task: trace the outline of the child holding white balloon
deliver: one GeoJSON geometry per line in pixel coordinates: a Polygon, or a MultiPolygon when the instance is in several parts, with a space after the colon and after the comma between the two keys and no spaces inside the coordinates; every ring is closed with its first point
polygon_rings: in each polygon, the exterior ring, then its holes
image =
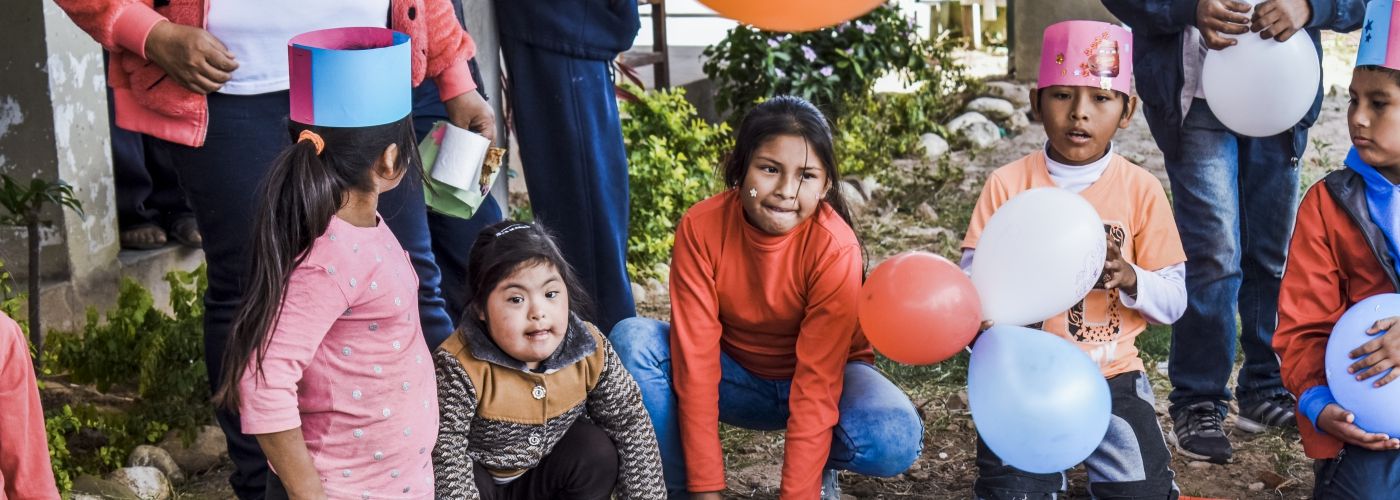
{"type": "MultiPolygon", "coordinates": [[[[1084,462],[1090,473],[1090,493],[1096,497],[1176,498],[1177,494],[1168,450],[1154,412],[1152,391],[1133,340],[1150,322],[1172,323],[1185,309],[1184,253],[1165,192],[1155,176],[1113,152],[1111,140],[1117,129],[1127,127],[1137,102],[1130,94],[1132,73],[1132,34],[1118,26],[1094,21],[1065,21],[1046,28],[1037,88],[1031,92],[1032,110],[1044,123],[1048,138],[1045,148],[994,171],[986,181],[963,242],[962,267],[971,267],[982,231],[994,212],[1015,195],[1032,189],[1057,187],[1079,194],[1093,206],[1103,221],[1109,248],[1099,284],[1079,304],[1042,322],[1043,330],[1072,341],[1095,360],[1110,386],[1113,419],[1103,442],[1084,462]]],[[[1005,463],[979,439],[975,493],[980,498],[1050,498],[1065,491],[1064,473],[1036,474],[1005,463]]]]}
{"type": "Polygon", "coordinates": [[[1234,453],[1224,424],[1232,399],[1239,401],[1235,430],[1251,433],[1294,425],[1294,400],[1280,381],[1278,361],[1270,346],[1278,310],[1277,295],[1294,214],[1298,204],[1300,164],[1323,99],[1318,76],[1322,30],[1351,31],[1361,26],[1366,0],[1101,0],[1107,9],[1133,30],[1138,77],[1136,87],[1146,120],[1162,154],[1171,186],[1174,212],[1189,262],[1188,308],[1172,328],[1170,412],[1174,423],[1171,441],[1182,456],[1226,464],[1234,453]],[[1288,71],[1286,78],[1267,79],[1275,71],[1288,71]],[[1244,365],[1236,367],[1236,354],[1243,351],[1244,365]],[[1251,101],[1268,101],[1268,105],[1241,105],[1251,101]]]}
{"type": "MultiPolygon", "coordinates": [[[[1377,389],[1400,377],[1400,317],[1380,318],[1365,332],[1369,338],[1341,337],[1359,332],[1340,332],[1338,339],[1349,338],[1357,344],[1340,346],[1355,360],[1350,366],[1328,366],[1324,360],[1334,327],[1353,305],[1375,295],[1395,293],[1400,289],[1400,205],[1396,205],[1397,183],[1400,183],[1400,13],[1392,0],[1375,1],[1370,4],[1349,92],[1348,129],[1354,146],[1345,161],[1346,168],[1331,173],[1312,186],[1302,198],[1281,287],[1278,327],[1272,342],[1281,360],[1282,383],[1298,397],[1298,424],[1306,456],[1317,459],[1314,498],[1393,498],[1400,491],[1400,440],[1377,429],[1363,429],[1352,411],[1394,414],[1394,403],[1354,404],[1350,409],[1339,403],[1332,393],[1337,384],[1365,384],[1377,389]]],[[[1382,390],[1375,389],[1373,397],[1382,398],[1382,390]]]]}

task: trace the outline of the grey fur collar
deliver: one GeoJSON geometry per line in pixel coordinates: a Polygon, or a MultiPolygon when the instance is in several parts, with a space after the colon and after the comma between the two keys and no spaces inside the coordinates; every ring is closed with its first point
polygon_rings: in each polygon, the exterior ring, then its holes
{"type": "MultiPolygon", "coordinates": [[[[562,341],[556,351],[540,363],[540,372],[550,373],[577,362],[594,353],[598,346],[585,322],[571,312],[568,328],[562,341]]],[[[530,371],[524,363],[505,353],[481,327],[480,322],[472,320],[464,323],[459,330],[472,354],[477,359],[504,367],[526,372],[530,371]]]]}

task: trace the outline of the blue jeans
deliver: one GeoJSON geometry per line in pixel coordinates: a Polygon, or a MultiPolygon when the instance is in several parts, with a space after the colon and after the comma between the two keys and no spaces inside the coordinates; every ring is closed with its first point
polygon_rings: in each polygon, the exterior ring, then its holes
{"type": "Polygon", "coordinates": [[[1191,106],[1181,130],[1182,158],[1166,161],[1176,219],[1187,258],[1188,308],[1173,326],[1169,368],[1173,390],[1169,398],[1173,409],[1203,401],[1215,401],[1223,415],[1232,396],[1227,384],[1235,361],[1237,331],[1245,360],[1238,376],[1238,396],[1242,406],[1285,392],[1280,379],[1279,363],[1270,343],[1276,326],[1280,282],[1299,197],[1299,156],[1291,132],[1265,138],[1252,138],[1231,133],[1211,112],[1205,100],[1196,99],[1191,106]]]}
{"type": "MultiPolygon", "coordinates": [[[[844,389],[838,404],[840,418],[833,432],[832,446],[826,467],[872,476],[889,477],[903,472],[915,462],[922,450],[923,424],[909,397],[868,363],[851,361],[845,368],[844,389]]],[[[640,386],[644,402],[657,433],[666,484],[673,497],[684,497],[686,492],[686,467],[677,417],[678,411],[672,381],[669,324],[652,319],[636,317],[620,321],[608,336],[621,361],[640,386]]],[[[719,386],[719,421],[747,429],[768,431],[785,429],[790,416],[788,404],[792,380],[771,380],[754,375],[729,356],[721,353],[720,360],[722,376],[719,386]]]]}
{"type": "MultiPolygon", "coordinates": [[[[560,249],[596,307],[590,319],[603,331],[610,331],[615,323],[636,314],[626,264],[629,212],[628,164],[608,61],[578,58],[522,42],[515,37],[502,36],[500,41],[509,76],[509,94],[513,107],[514,126],[533,215],[557,236],[560,249]]],[[[497,8],[498,17],[518,14],[521,9],[497,8]]]]}
{"type": "Polygon", "coordinates": [[[1314,500],[1352,500],[1394,498],[1400,494],[1400,451],[1372,451],[1350,445],[1346,445],[1337,458],[1317,461],[1314,466],[1315,482],[1313,495],[1314,500]]]}

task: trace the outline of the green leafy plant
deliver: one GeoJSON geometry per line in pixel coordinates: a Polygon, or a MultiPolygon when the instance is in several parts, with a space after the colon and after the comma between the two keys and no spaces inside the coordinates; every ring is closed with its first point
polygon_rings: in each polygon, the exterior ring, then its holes
{"type": "Polygon", "coordinates": [[[639,281],[657,277],[656,264],[669,262],[674,239],[675,225],[690,206],[719,191],[718,170],[723,156],[731,147],[730,128],[725,124],[710,124],[699,118],[697,111],[684,97],[684,89],[644,92],[634,85],[624,84],[622,89],[636,99],[622,101],[621,108],[623,137],[628,151],[630,192],[630,220],[627,261],[628,271],[632,278],[639,281]]]}
{"type": "MultiPolygon", "coordinates": [[[[71,186],[60,180],[52,182],[37,178],[32,179],[27,186],[6,175],[0,174],[0,205],[7,210],[8,215],[0,216],[0,224],[26,227],[28,248],[29,314],[28,318],[31,341],[36,350],[43,350],[43,332],[40,313],[40,243],[39,230],[41,225],[50,223],[41,217],[41,212],[50,204],[66,207],[82,214],[81,204],[77,199],[71,186]]],[[[36,367],[42,358],[35,357],[36,367]]]]}
{"type": "Polygon", "coordinates": [[[843,175],[862,175],[874,173],[885,177],[894,171],[887,167],[896,159],[922,154],[920,136],[925,133],[934,133],[945,137],[949,135],[941,121],[957,111],[962,99],[953,99],[938,95],[932,87],[926,86],[909,93],[879,93],[852,100],[847,106],[848,112],[838,118],[833,127],[835,146],[838,154],[839,170],[843,175]]]}
{"type": "Polygon", "coordinates": [[[24,294],[16,293],[13,288],[13,277],[5,267],[4,259],[0,259],[0,312],[12,318],[17,317],[19,311],[23,304],[25,296],[24,294]]]}
{"type": "Polygon", "coordinates": [[[846,103],[866,97],[879,77],[890,71],[902,73],[907,84],[922,81],[938,90],[962,77],[962,71],[951,61],[951,46],[945,39],[928,40],[918,33],[913,21],[892,5],[884,5],[855,20],[819,30],[792,34],[764,31],[744,24],[733,28],[720,43],[706,49],[704,71],[716,84],[716,100],[719,107],[730,113],[731,120],[737,120],[760,99],[783,94],[797,95],[807,99],[835,116],[844,115],[846,103]]]}
{"type": "Polygon", "coordinates": [[[73,383],[92,384],[100,391],[136,392],[132,407],[117,411],[85,405],[68,406],[46,419],[56,479],[62,482],[83,473],[99,473],[118,467],[136,445],[156,443],[171,429],[179,430],[188,441],[197,427],[209,422],[209,389],[203,353],[203,296],[207,286],[204,267],[191,272],[169,272],[165,278],[170,287],[170,315],[156,308],[151,294],[132,280],[123,280],[116,306],[100,319],[96,311],[89,308],[83,333],[53,332],[45,352],[47,371],[65,373],[73,383]]]}

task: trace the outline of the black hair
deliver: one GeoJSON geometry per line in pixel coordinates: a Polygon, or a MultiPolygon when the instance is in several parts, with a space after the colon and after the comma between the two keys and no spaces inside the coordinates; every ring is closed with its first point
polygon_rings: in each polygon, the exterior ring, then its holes
{"type": "Polygon", "coordinates": [[[233,322],[222,361],[220,384],[213,397],[217,406],[237,410],[240,398],[238,387],[251,361],[259,376],[267,344],[277,325],[291,273],[305,258],[314,241],[325,232],[332,218],[354,192],[365,192],[373,189],[372,171],[389,145],[396,144],[399,152],[395,172],[400,175],[420,168],[411,114],[397,121],[382,125],[363,127],[326,127],[289,122],[289,133],[295,142],[280,153],[259,188],[252,229],[249,266],[243,286],[243,298],[233,322]],[[322,139],[325,147],[318,153],[314,140],[298,140],[303,131],[311,131],[322,139]]]}
{"type": "Polygon", "coordinates": [[[1363,65],[1356,68],[1361,70],[1380,73],[1390,78],[1395,84],[1400,85],[1400,70],[1398,70],[1378,65],[1363,65]]]}
{"type": "Polygon", "coordinates": [[[553,235],[539,223],[526,223],[507,220],[486,227],[478,234],[470,252],[466,279],[473,294],[468,300],[459,324],[476,324],[483,333],[488,330],[486,323],[479,318],[487,316],[487,300],[493,290],[502,282],[518,270],[536,265],[550,264],[558,271],[567,289],[570,312],[584,320],[591,319],[591,300],[582,287],[574,270],[564,258],[553,235]]]}
{"type": "Polygon", "coordinates": [[[732,189],[738,188],[744,180],[755,151],[772,138],[783,135],[800,136],[816,154],[831,185],[824,199],[847,224],[854,229],[854,225],[849,208],[840,188],[840,180],[834,149],[831,129],[825,117],[817,107],[802,98],[791,96],[777,96],[759,104],[747,113],[741,122],[733,151],[726,157],[723,167],[723,180],[726,187],[732,189]]]}

